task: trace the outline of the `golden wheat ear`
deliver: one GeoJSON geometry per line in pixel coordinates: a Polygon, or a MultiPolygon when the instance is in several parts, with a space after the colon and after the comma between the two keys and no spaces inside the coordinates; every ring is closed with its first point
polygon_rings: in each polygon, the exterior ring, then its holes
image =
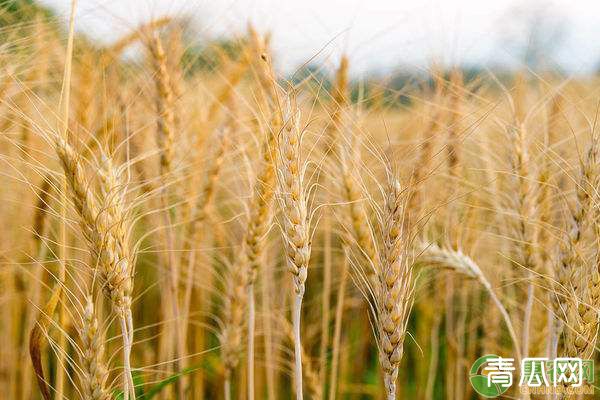
{"type": "Polygon", "coordinates": [[[80,157],[72,146],[62,137],[56,136],[55,150],[61,163],[71,197],[79,218],[79,222],[90,251],[95,259],[103,290],[111,303],[113,312],[120,322],[123,342],[124,374],[124,392],[129,393],[135,399],[134,387],[130,364],[131,350],[133,343],[133,319],[131,310],[133,283],[133,268],[127,234],[132,230],[128,223],[124,193],[127,187],[120,173],[113,165],[109,158],[98,168],[97,175],[101,183],[100,193],[94,193],[85,174],[80,157]]]}
{"type": "Polygon", "coordinates": [[[378,259],[379,263],[377,271],[377,286],[374,291],[376,295],[376,318],[377,336],[380,363],[384,373],[384,383],[387,400],[396,400],[396,383],[400,364],[404,351],[404,341],[409,316],[413,300],[414,281],[412,271],[412,264],[407,243],[410,239],[404,221],[405,216],[403,208],[402,193],[399,181],[395,177],[390,176],[385,196],[381,246],[378,259]]]}
{"type": "MultiPolygon", "coordinates": [[[[564,347],[568,356],[573,357],[587,358],[592,356],[595,351],[599,321],[598,310],[600,298],[600,275],[598,267],[595,263],[600,257],[597,248],[592,262],[588,262],[583,255],[587,246],[597,246],[599,236],[597,203],[598,199],[597,189],[600,176],[598,165],[599,140],[597,135],[594,131],[584,159],[580,163],[575,202],[570,213],[564,238],[560,243],[558,270],[558,284],[554,305],[556,315],[566,315],[564,342],[564,347]],[[567,294],[562,295],[566,288],[567,294]]],[[[558,322],[554,336],[558,337],[562,328],[558,322]]]]}

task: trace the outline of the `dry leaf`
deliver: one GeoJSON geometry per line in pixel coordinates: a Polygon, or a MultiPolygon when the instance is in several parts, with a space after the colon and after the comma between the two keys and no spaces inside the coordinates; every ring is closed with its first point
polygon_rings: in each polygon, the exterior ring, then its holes
{"type": "Polygon", "coordinates": [[[36,323],[30,333],[29,350],[34,370],[36,374],[39,388],[44,400],[49,400],[51,399],[49,387],[44,377],[42,362],[41,358],[42,350],[42,339],[46,330],[59,302],[63,287],[62,282],[58,282],[49,300],[45,306],[40,312],[36,321],[36,323]]]}

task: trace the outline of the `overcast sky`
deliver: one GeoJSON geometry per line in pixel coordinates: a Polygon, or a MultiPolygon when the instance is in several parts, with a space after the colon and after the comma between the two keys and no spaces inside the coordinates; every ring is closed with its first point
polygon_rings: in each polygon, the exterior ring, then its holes
{"type": "MultiPolygon", "coordinates": [[[[600,0],[493,0],[290,0],[78,0],[77,28],[102,41],[110,42],[141,22],[161,15],[192,16],[197,23],[201,39],[242,31],[249,20],[260,30],[273,32],[273,46],[279,67],[288,70],[316,56],[316,62],[333,65],[342,52],[346,52],[352,60],[352,73],[361,74],[368,71],[391,72],[400,65],[426,69],[429,62],[433,59],[449,64],[477,64],[485,67],[521,65],[523,58],[523,48],[530,42],[530,48],[543,49],[543,57],[534,57],[547,65],[557,65],[573,74],[589,72],[600,68],[600,0]]],[[[42,0],[66,18],[71,0],[42,0]]]]}

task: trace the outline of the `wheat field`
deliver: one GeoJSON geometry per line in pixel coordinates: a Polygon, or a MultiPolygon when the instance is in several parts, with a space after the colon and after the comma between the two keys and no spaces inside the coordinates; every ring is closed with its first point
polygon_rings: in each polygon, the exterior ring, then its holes
{"type": "MultiPolygon", "coordinates": [[[[73,31],[76,4],[68,27],[33,2],[2,2],[0,69],[1,250],[0,399],[328,399],[479,399],[470,381],[472,363],[485,353],[513,358],[517,371],[525,357],[596,359],[600,304],[599,98],[597,77],[570,79],[551,71],[483,72],[471,77],[462,69],[435,65],[397,89],[385,79],[354,79],[351,56],[332,59],[317,72],[281,74],[269,44],[278,39],[249,25],[246,33],[226,43],[217,41],[198,48],[190,42],[185,19],[166,16],[137,27],[107,47],[73,31]]],[[[591,394],[530,395],[514,385],[499,396],[506,399],[594,398],[591,394]]]]}

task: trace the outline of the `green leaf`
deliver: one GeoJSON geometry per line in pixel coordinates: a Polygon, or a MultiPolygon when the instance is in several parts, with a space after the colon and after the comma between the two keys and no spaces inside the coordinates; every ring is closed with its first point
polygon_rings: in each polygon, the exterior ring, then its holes
{"type": "Polygon", "coordinates": [[[166,387],[175,382],[183,376],[191,374],[201,369],[207,371],[210,375],[214,375],[215,371],[210,364],[206,358],[202,363],[186,368],[181,371],[174,374],[164,379],[156,384],[147,391],[144,395],[138,396],[138,400],[150,400],[162,391],[166,387]]]}
{"type": "MultiPolygon", "coordinates": [[[[133,371],[132,376],[135,388],[136,398],[141,398],[145,396],[144,387],[144,382],[142,373],[138,371],[133,371]]],[[[115,389],[113,392],[113,396],[115,400],[124,400],[124,394],[122,390],[115,389]]]]}

